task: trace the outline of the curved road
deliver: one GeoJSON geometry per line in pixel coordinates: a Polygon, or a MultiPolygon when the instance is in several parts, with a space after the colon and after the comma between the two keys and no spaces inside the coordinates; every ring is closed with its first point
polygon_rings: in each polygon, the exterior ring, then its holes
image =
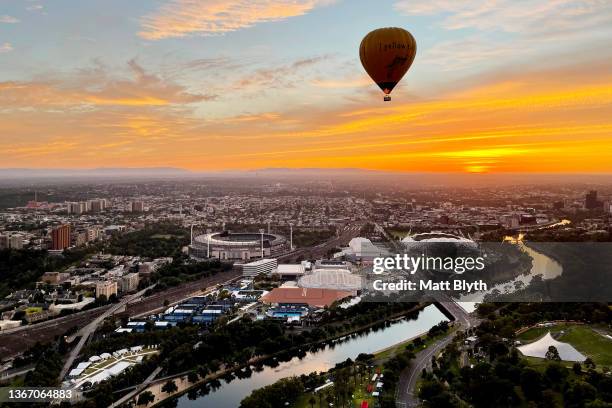
{"type": "MultiPolygon", "coordinates": [[[[416,383],[423,369],[431,363],[431,357],[437,354],[450,343],[453,337],[453,333],[450,334],[416,354],[409,367],[402,371],[398,384],[398,390],[396,398],[396,406],[401,408],[416,407],[421,405],[415,391],[416,383]]],[[[461,329],[465,330],[477,324],[478,320],[465,311],[460,305],[447,298],[443,302],[439,302],[454,318],[455,323],[459,325],[461,329]]]]}

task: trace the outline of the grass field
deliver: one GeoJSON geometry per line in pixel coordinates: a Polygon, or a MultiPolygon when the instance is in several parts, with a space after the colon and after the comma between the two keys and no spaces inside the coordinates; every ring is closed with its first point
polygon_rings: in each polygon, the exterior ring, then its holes
{"type": "MultiPolygon", "coordinates": [[[[592,329],[589,325],[584,325],[562,324],[551,327],[541,328],[533,328],[518,336],[518,339],[524,342],[531,342],[537,340],[548,332],[556,333],[564,332],[557,337],[558,341],[569,343],[582,353],[592,359],[599,368],[603,366],[612,367],[612,340],[606,338],[592,329]]],[[[536,365],[536,360],[544,360],[535,358],[527,358],[536,365]]]]}

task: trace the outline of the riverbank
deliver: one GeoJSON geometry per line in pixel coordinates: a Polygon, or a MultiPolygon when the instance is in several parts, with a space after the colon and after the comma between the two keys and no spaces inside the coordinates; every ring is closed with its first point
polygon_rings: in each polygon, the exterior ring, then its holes
{"type": "MultiPolygon", "coordinates": [[[[272,354],[256,357],[251,359],[246,363],[227,368],[222,369],[196,381],[190,383],[187,379],[188,372],[180,373],[174,376],[164,378],[153,382],[147,387],[131,398],[131,401],[137,401],[138,396],[144,392],[149,391],[154,394],[155,400],[150,406],[155,406],[170,398],[179,397],[193,389],[219,379],[250,366],[260,364],[265,361],[286,355],[299,350],[307,350],[313,348],[318,348],[325,349],[326,346],[334,347],[338,344],[351,341],[353,337],[372,329],[376,332],[376,327],[389,321],[400,321],[404,317],[413,313],[422,311],[431,305],[427,303],[415,305],[415,306],[407,310],[402,311],[358,328],[338,333],[323,340],[305,344],[272,354]],[[161,387],[169,380],[174,380],[178,389],[170,393],[161,392],[161,387]]],[[[385,330],[389,327],[382,327],[381,330],[385,330]]],[[[390,327],[394,327],[392,323],[390,327]]]]}

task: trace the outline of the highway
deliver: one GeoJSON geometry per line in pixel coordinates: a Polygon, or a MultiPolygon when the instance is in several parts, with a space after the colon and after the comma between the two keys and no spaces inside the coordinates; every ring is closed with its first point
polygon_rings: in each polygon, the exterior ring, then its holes
{"type": "MultiPolygon", "coordinates": [[[[425,349],[417,353],[415,357],[411,362],[409,367],[402,371],[398,383],[396,399],[396,406],[401,408],[416,407],[420,405],[415,389],[417,381],[423,369],[431,364],[431,360],[432,356],[436,355],[450,343],[455,333],[451,333],[439,340],[425,349]]],[[[449,298],[445,298],[445,301],[439,302],[454,318],[461,330],[465,330],[477,324],[478,320],[465,311],[461,306],[449,298]]]]}

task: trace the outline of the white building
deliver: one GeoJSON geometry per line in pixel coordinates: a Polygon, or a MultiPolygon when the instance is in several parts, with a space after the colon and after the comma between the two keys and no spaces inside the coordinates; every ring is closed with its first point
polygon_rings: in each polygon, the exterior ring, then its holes
{"type": "Polygon", "coordinates": [[[301,277],[305,274],[305,266],[301,264],[279,264],[277,268],[271,274],[279,276],[281,280],[296,280],[301,277]]]}
{"type": "Polygon", "coordinates": [[[276,269],[278,264],[276,259],[263,259],[248,263],[242,265],[243,277],[253,278],[261,273],[268,275],[272,273],[276,269]]]}

